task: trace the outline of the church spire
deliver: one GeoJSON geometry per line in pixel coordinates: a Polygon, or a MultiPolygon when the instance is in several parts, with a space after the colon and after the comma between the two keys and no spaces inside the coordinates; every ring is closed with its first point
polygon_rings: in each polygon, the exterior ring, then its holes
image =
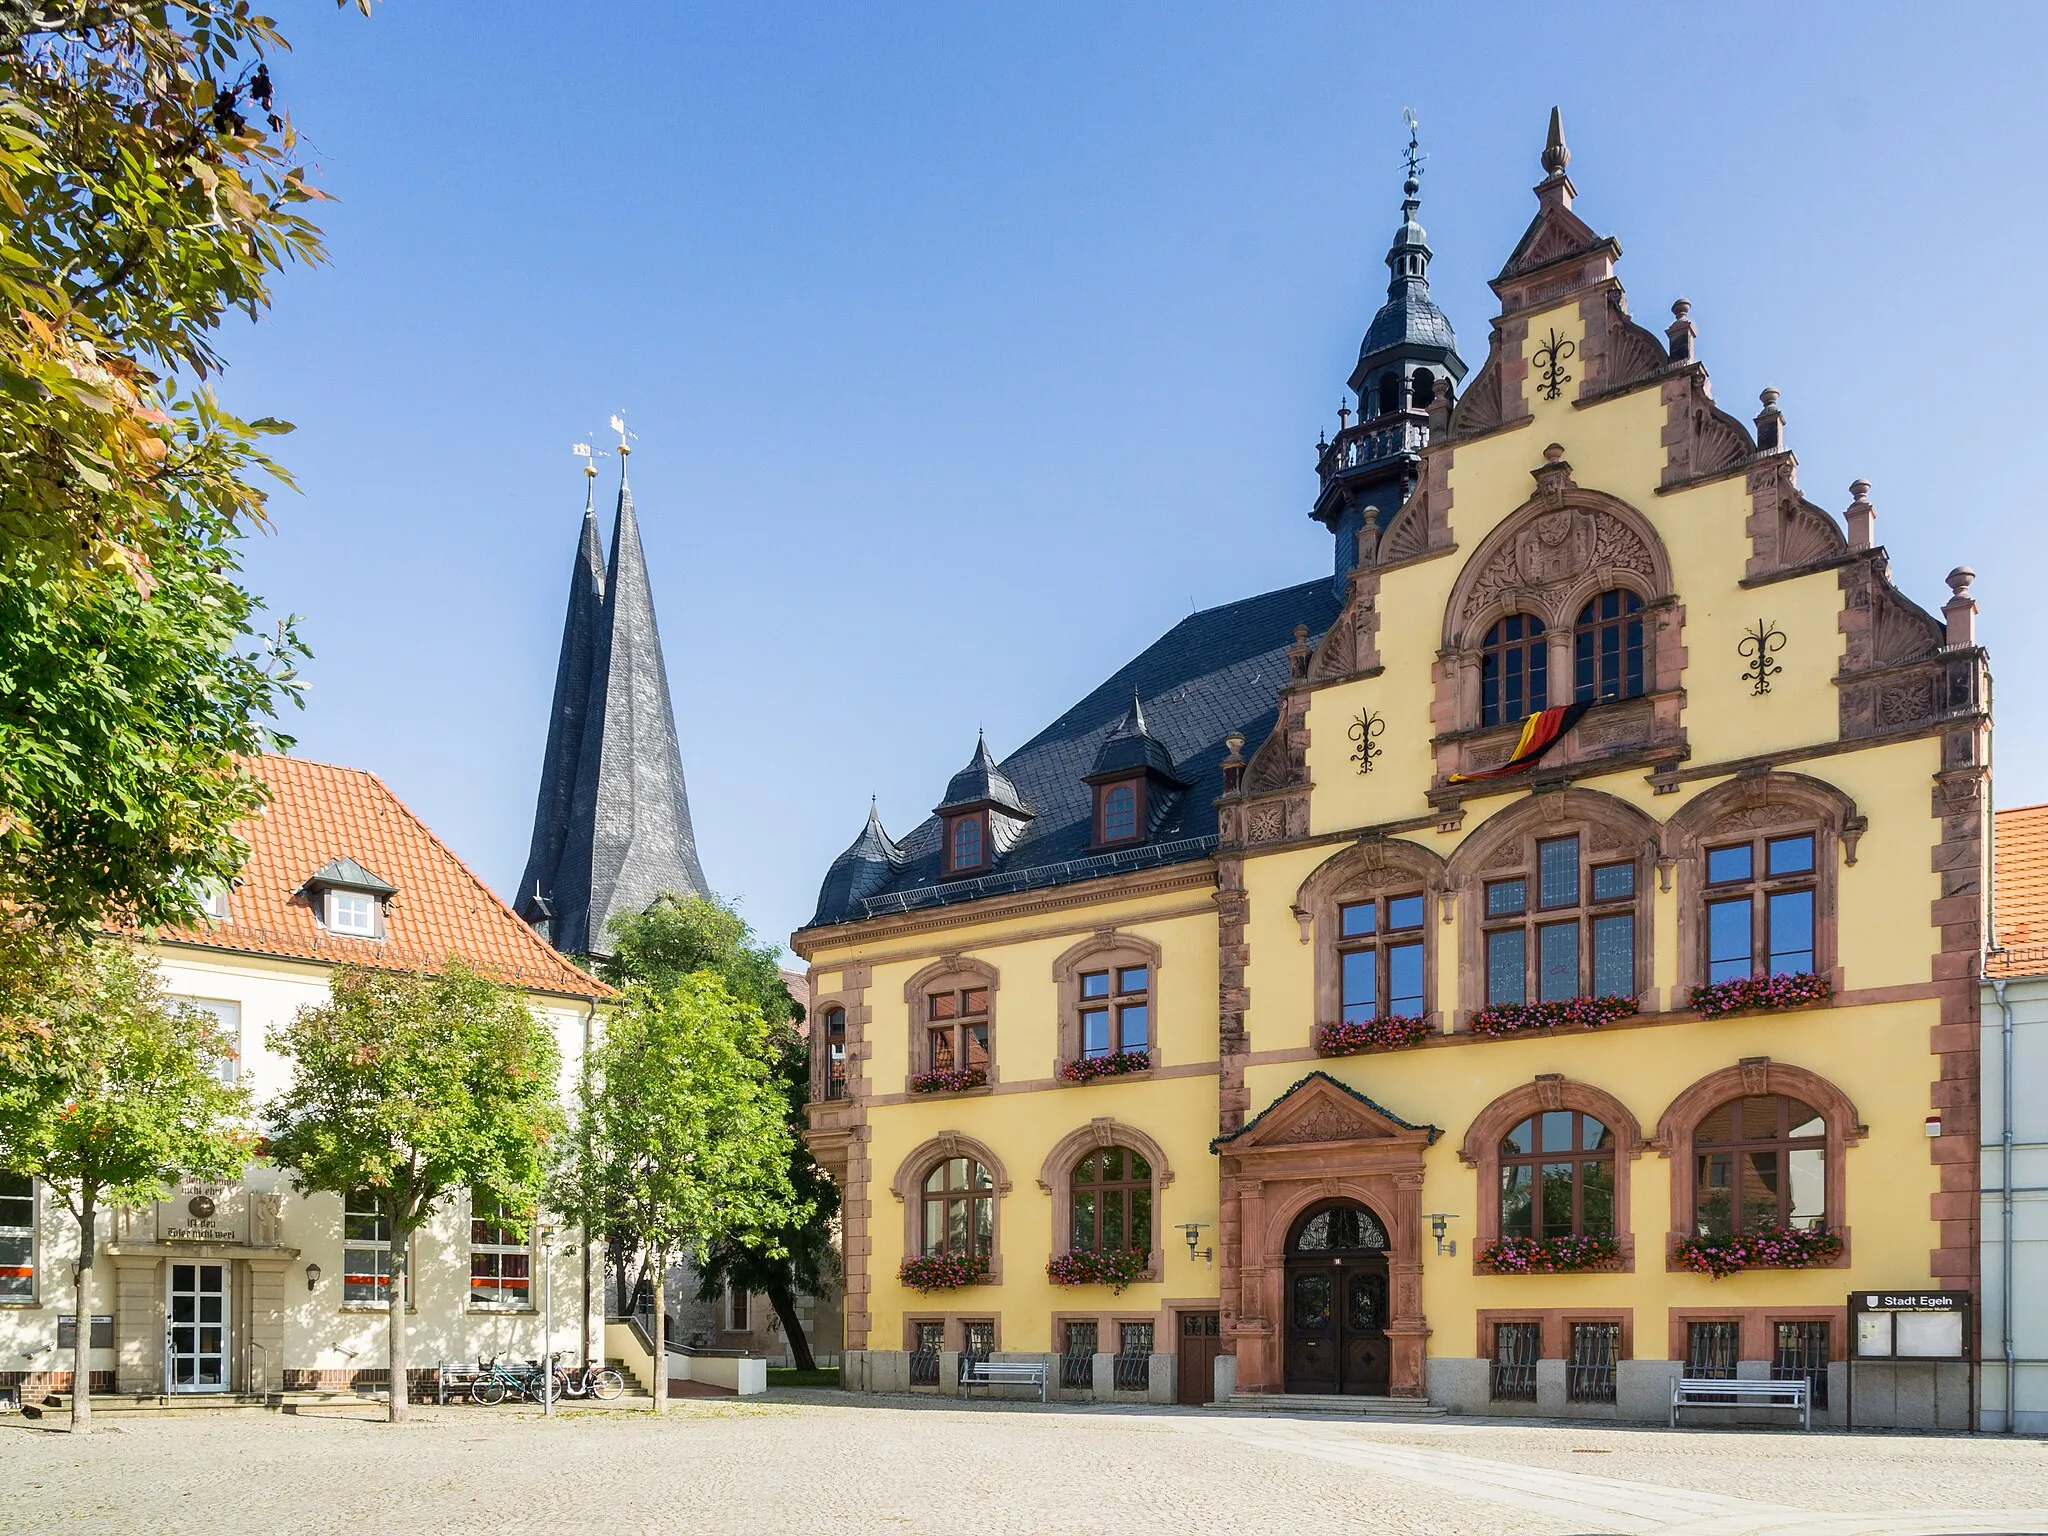
{"type": "MultiPolygon", "coordinates": [[[[618,913],[642,911],[663,894],[704,895],[708,888],[697,856],[676,729],[637,518],[623,463],[631,444],[620,424],[622,470],[608,567],[598,579],[601,601],[588,650],[586,695],[556,870],[541,894],[548,907],[549,939],[566,953],[604,953],[608,949],[607,924],[618,913]]],[[[542,850],[555,739],[552,727],[535,834],[536,858],[542,850]]],[[[595,509],[587,515],[583,552],[596,567],[595,509]]],[[[521,909],[535,888],[530,875],[522,890],[521,909]]],[[[565,632],[564,665],[568,664],[571,638],[565,632]]]]}

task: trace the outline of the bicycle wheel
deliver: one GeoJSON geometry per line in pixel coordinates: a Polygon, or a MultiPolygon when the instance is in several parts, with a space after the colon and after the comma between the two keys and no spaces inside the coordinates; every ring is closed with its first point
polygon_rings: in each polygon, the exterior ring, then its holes
{"type": "Polygon", "coordinates": [[[609,1401],[622,1395],[625,1389],[624,1379],[619,1371],[609,1368],[601,1368],[590,1373],[588,1380],[591,1395],[600,1400],[609,1401]]]}
{"type": "Polygon", "coordinates": [[[494,1376],[478,1378],[470,1387],[470,1395],[475,1402],[485,1406],[496,1406],[504,1400],[506,1389],[505,1381],[494,1376]]]}

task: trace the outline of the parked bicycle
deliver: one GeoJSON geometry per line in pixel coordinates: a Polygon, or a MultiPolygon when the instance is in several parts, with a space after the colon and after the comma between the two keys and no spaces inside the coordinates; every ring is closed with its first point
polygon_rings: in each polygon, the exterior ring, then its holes
{"type": "Polygon", "coordinates": [[[509,1394],[533,1402],[541,1402],[545,1377],[541,1362],[532,1360],[516,1365],[505,1365],[493,1358],[479,1361],[480,1373],[468,1388],[472,1400],[487,1407],[502,1403],[509,1394]]]}
{"type": "MultiPolygon", "coordinates": [[[[620,1397],[625,1389],[624,1377],[618,1370],[596,1363],[579,1366],[556,1365],[557,1396],[563,1398],[588,1398],[607,1401],[620,1397]]],[[[558,1362],[571,1357],[572,1351],[557,1351],[553,1358],[558,1362]]]]}

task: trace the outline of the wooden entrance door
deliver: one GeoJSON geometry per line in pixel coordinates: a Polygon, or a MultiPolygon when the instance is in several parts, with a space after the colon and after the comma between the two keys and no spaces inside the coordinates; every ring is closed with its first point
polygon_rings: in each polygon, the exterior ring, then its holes
{"type": "Polygon", "coordinates": [[[1311,1210],[1291,1234],[1286,1264],[1286,1312],[1283,1368],[1285,1391],[1316,1394],[1385,1395],[1389,1392],[1391,1352],[1387,1331],[1389,1291],[1385,1228],[1365,1207],[1346,1202],[1311,1210]]]}
{"type": "Polygon", "coordinates": [[[1180,1316],[1176,1386],[1176,1401],[1183,1404],[1200,1405],[1211,1402],[1214,1392],[1214,1364],[1220,1351],[1220,1320],[1218,1311],[1183,1312],[1180,1316]]]}

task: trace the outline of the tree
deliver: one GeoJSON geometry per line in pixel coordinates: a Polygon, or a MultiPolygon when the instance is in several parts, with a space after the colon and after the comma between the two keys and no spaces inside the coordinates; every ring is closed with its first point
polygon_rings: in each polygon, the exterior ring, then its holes
{"type": "Polygon", "coordinates": [[[518,993],[451,959],[437,976],[342,966],[332,977],[330,1001],[305,1008],[267,1036],[268,1045],[293,1062],[290,1085],[266,1107],[272,1160],[291,1171],[296,1188],[340,1195],[368,1193],[389,1231],[389,1420],[408,1418],[405,1300],[411,1238],[449,1195],[472,1189],[516,1212],[536,1208],[549,1156],[564,1123],[558,1095],[561,1066],[558,1042],[518,993]]]}
{"type": "Polygon", "coordinates": [[[803,1138],[809,1090],[809,1050],[797,1027],[803,1015],[783,982],[777,950],[757,942],[749,926],[730,907],[711,900],[670,895],[641,913],[619,915],[611,924],[615,950],[602,969],[606,979],[621,987],[637,981],[663,989],[694,973],[716,974],[734,996],[753,1002],[770,1026],[765,1045],[772,1075],[781,1092],[790,1148],[789,1177],[796,1200],[789,1223],[721,1237],[708,1246],[699,1270],[700,1299],[711,1299],[727,1286],[766,1295],[782,1325],[798,1368],[814,1368],[809,1341],[795,1309],[799,1295],[821,1296],[838,1271],[832,1225],[840,1204],[839,1190],[813,1159],[803,1138]]]}
{"type": "Polygon", "coordinates": [[[222,365],[216,334],[231,312],[256,317],[270,304],[270,277],[288,264],[323,260],[319,234],[304,212],[321,195],[307,181],[269,67],[289,46],[273,23],[234,0],[0,0],[0,638],[0,901],[63,930],[124,918],[146,924],[195,916],[202,889],[233,874],[245,854],[232,829],[260,803],[261,790],[236,756],[289,742],[258,723],[293,693],[292,661],[303,653],[288,619],[265,643],[252,635],[253,599],[235,582],[234,542],[266,518],[261,475],[290,483],[259,445],[286,425],[224,413],[205,383],[222,365]]]}
{"type": "Polygon", "coordinates": [[[67,944],[61,963],[48,969],[36,1008],[42,1032],[26,1036],[0,1063],[0,1164],[38,1179],[62,1199],[79,1228],[72,1431],[85,1433],[91,1425],[89,1350],[97,1216],[102,1209],[148,1205],[181,1177],[226,1178],[238,1175],[256,1148],[255,1139],[243,1123],[247,1095],[222,1080],[218,1069],[231,1052],[211,1014],[167,1001],[150,958],[123,941],[67,944]]]}
{"type": "Polygon", "coordinates": [[[766,1061],[768,1024],[754,1005],[735,999],[718,976],[696,972],[662,989],[634,983],[608,1018],[604,1035],[590,1053],[580,1091],[581,1117],[572,1155],[558,1175],[556,1203],[574,1210],[590,1230],[612,1225],[649,1256],[654,1292],[654,1411],[664,1412],[667,1398],[666,1270],[684,1254],[701,1257],[710,1244],[742,1233],[767,1241],[774,1230],[802,1217],[789,1177],[790,1136],[766,1061]]]}

